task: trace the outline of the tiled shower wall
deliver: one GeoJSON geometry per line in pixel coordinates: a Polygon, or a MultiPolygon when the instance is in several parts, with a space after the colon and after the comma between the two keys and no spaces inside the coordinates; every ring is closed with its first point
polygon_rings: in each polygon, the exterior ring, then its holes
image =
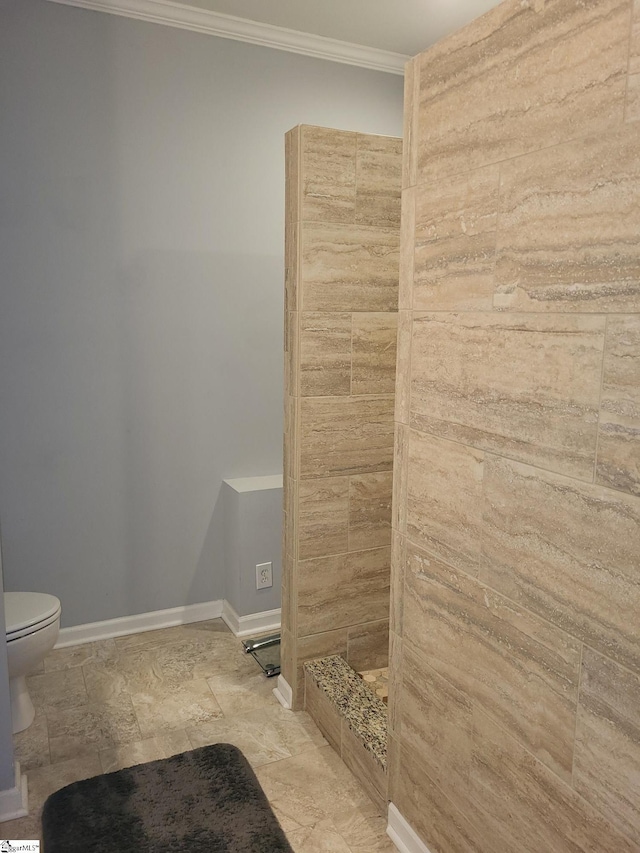
{"type": "Polygon", "coordinates": [[[295,707],[301,707],[303,687],[302,662],[333,653],[342,654],[356,668],[384,666],[388,658],[391,510],[396,353],[402,140],[300,125],[286,135],[285,445],[284,450],[285,512],[283,562],[282,673],[293,690],[295,707]]]}
{"type": "Polygon", "coordinates": [[[391,628],[390,798],[434,853],[639,852],[640,848],[640,2],[629,0],[510,0],[409,63],[407,76],[397,402],[391,628]]]}

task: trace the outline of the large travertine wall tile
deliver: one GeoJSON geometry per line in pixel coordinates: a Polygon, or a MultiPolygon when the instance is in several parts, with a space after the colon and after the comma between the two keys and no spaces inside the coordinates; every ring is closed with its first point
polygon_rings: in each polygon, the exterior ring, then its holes
{"type": "Polygon", "coordinates": [[[494,270],[500,169],[494,165],[457,176],[419,186],[416,191],[414,280],[413,285],[413,308],[420,310],[491,310],[494,296],[494,270]]]}
{"type": "Polygon", "coordinates": [[[348,629],[347,661],[352,668],[358,672],[386,667],[389,663],[389,620],[387,618],[374,622],[357,625],[348,629]]]}
{"type": "Polygon", "coordinates": [[[395,421],[408,425],[410,417],[411,358],[412,316],[411,311],[399,311],[398,316],[398,322],[396,358],[395,411],[395,421]]]}
{"type": "Polygon", "coordinates": [[[298,323],[298,312],[288,312],[286,317],[285,326],[285,386],[291,395],[297,395],[299,391],[300,359],[299,354],[298,323]]]}
{"type": "Polygon", "coordinates": [[[629,122],[640,121],[640,74],[634,74],[629,77],[627,92],[626,120],[629,122]]]}
{"type": "Polygon", "coordinates": [[[404,536],[394,529],[392,536],[390,607],[390,630],[401,638],[403,634],[403,617],[405,592],[404,587],[404,582],[406,555],[406,541],[404,536]]]}
{"type": "Polygon", "coordinates": [[[300,477],[304,478],[393,470],[393,419],[394,397],[383,397],[341,398],[304,398],[300,400],[300,477]]]}
{"type": "Polygon", "coordinates": [[[408,310],[412,308],[414,274],[414,254],[416,201],[417,189],[413,187],[402,191],[401,214],[401,243],[399,263],[399,283],[398,310],[408,310]]]}
{"type": "Polygon", "coordinates": [[[472,704],[468,697],[430,667],[428,658],[416,653],[413,637],[409,634],[403,640],[401,705],[399,709],[400,722],[403,744],[415,754],[424,770],[445,794],[455,802],[457,798],[463,798],[468,790],[468,778],[471,759],[473,736],[473,723],[472,704]]]}
{"type": "Polygon", "coordinates": [[[403,535],[406,533],[407,510],[407,493],[409,458],[409,429],[407,425],[398,422],[395,426],[395,445],[393,473],[392,518],[392,528],[403,535]]]}
{"type": "Polygon", "coordinates": [[[509,0],[419,57],[420,79],[418,182],[432,181],[591,133],[607,132],[623,115],[626,82],[630,8],[628,0],[548,0],[542,4],[509,0]]]}
{"type": "Polygon", "coordinates": [[[482,581],[610,657],[640,672],[640,638],[638,634],[638,614],[640,610],[640,501],[623,493],[587,484],[507,460],[486,456],[484,486],[486,499],[482,541],[484,558],[480,576],[482,581]]]}
{"type": "Polygon", "coordinates": [[[285,246],[285,311],[297,311],[298,271],[298,244],[299,226],[297,222],[286,223],[285,246]]]}
{"type": "Polygon", "coordinates": [[[484,836],[492,839],[492,850],[513,853],[539,853],[543,851],[598,853],[637,853],[639,847],[625,837],[580,796],[480,711],[474,711],[474,747],[470,777],[471,792],[467,815],[484,836]]]}
{"type": "Polygon", "coordinates": [[[640,678],[586,647],[584,652],[576,734],[576,753],[574,775],[576,789],[603,814],[631,838],[640,839],[640,678]]]}
{"type": "Polygon", "coordinates": [[[356,180],[356,204],[355,221],[360,224],[400,227],[400,208],[402,161],[402,140],[398,138],[381,136],[357,134],[356,180]]]}
{"type": "Polygon", "coordinates": [[[640,0],[634,0],[633,5],[630,53],[629,72],[632,75],[640,72],[640,0]]]}
{"type": "Polygon", "coordinates": [[[356,311],[383,312],[396,310],[398,299],[399,229],[364,226],[309,223],[304,229],[302,237],[302,266],[301,273],[302,307],[308,311],[356,311]]]}
{"type": "Polygon", "coordinates": [[[420,76],[419,71],[419,58],[408,61],[405,65],[404,82],[403,140],[402,165],[402,189],[415,186],[417,177],[418,133],[418,115],[420,76]]]}
{"type": "Polygon", "coordinates": [[[612,316],[608,318],[599,425],[598,450],[596,482],[640,496],[640,314],[625,316],[612,316]]]}
{"type": "Polygon", "coordinates": [[[605,321],[602,317],[523,315],[503,315],[484,313],[453,314],[415,314],[412,350],[411,424],[420,429],[533,464],[591,481],[594,468],[605,321]]]}
{"type": "Polygon", "coordinates": [[[482,507],[482,481],[484,454],[477,450],[410,429],[409,437],[407,492],[407,536],[439,558],[472,573],[477,573],[479,563],[482,507]]]}
{"type": "Polygon", "coordinates": [[[294,709],[303,704],[302,661],[337,653],[364,667],[379,668],[388,662],[388,642],[395,368],[401,191],[401,140],[300,125],[286,136],[285,323],[285,436],[284,457],[285,491],[283,551],[286,568],[283,580],[283,675],[292,688],[294,709]]]}
{"type": "MultiPolygon", "coordinates": [[[[399,751],[397,762],[399,766],[398,771],[390,770],[389,795],[392,803],[421,837],[429,840],[430,849],[450,853],[497,853],[498,849],[493,843],[491,838],[483,839],[476,828],[468,820],[464,810],[457,807],[428,776],[419,757],[412,750],[402,747],[399,751]]],[[[509,848],[505,847],[500,850],[506,852],[509,848]]]]}
{"type": "Polygon", "coordinates": [[[300,128],[296,127],[285,134],[285,222],[297,223],[300,216],[299,190],[300,166],[300,128]]]}
{"type": "Polygon", "coordinates": [[[368,474],[355,475],[350,478],[349,493],[349,516],[348,547],[350,551],[370,549],[391,544],[391,509],[393,472],[381,472],[368,474]]]}
{"type": "Polygon", "coordinates": [[[354,313],[352,330],[351,391],[353,395],[380,394],[385,393],[393,394],[395,389],[397,332],[397,313],[354,313]]]}
{"type": "MultiPolygon", "coordinates": [[[[389,737],[401,737],[401,714],[403,702],[402,693],[402,672],[404,655],[403,650],[403,638],[390,630],[389,635],[388,664],[388,729],[389,737]]],[[[391,763],[388,761],[388,769],[391,763]]]]}
{"type": "Polygon", "coordinates": [[[351,313],[302,312],[300,319],[300,395],[305,396],[328,396],[349,395],[351,386],[351,313]]]}
{"type": "Polygon", "coordinates": [[[384,547],[371,550],[301,561],[298,565],[298,625],[299,637],[388,618],[390,574],[390,547],[384,547]]]}
{"type": "Polygon", "coordinates": [[[640,244],[637,238],[640,228],[640,150],[637,127],[632,125],[618,131],[575,141],[514,160],[502,166],[500,223],[497,247],[495,304],[497,308],[514,310],[603,312],[640,310],[640,244]]]}
{"type": "MultiPolygon", "coordinates": [[[[571,783],[575,718],[580,666],[581,646],[579,642],[466,575],[409,546],[405,578],[404,631],[429,665],[467,698],[481,706],[509,732],[567,782],[571,783]]],[[[430,694],[432,687],[427,687],[424,694],[430,694]]],[[[434,772],[428,771],[436,783],[434,772]]]]}
{"type": "Polygon", "coordinates": [[[301,217],[302,221],[354,222],[356,204],[356,134],[318,127],[302,126],[300,130],[301,174],[301,217]]]}
{"type": "Polygon", "coordinates": [[[348,549],[349,517],[349,477],[338,478],[325,478],[301,481],[298,486],[298,515],[297,522],[298,556],[301,561],[314,557],[342,553],[348,549]]]}

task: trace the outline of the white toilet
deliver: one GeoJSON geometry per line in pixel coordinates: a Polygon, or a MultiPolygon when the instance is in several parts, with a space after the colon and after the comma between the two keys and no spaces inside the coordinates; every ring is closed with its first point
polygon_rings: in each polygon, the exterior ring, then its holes
{"type": "Polygon", "coordinates": [[[54,647],[59,635],[61,607],[59,599],[49,594],[28,592],[4,592],[4,599],[9,676],[13,733],[23,731],[33,722],[35,710],[27,689],[26,678],[40,663],[48,652],[54,647]]]}

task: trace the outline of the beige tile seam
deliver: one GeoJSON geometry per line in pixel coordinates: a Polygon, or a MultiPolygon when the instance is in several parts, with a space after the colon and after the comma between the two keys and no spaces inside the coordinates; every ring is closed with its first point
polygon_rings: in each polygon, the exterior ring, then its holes
{"type": "MultiPolygon", "coordinates": [[[[440,440],[449,442],[484,454],[499,459],[504,459],[510,462],[532,468],[554,476],[563,477],[583,485],[596,485],[600,488],[615,492],[620,492],[628,495],[629,493],[619,489],[614,489],[609,486],[603,486],[595,484],[593,480],[586,480],[567,474],[543,468],[539,465],[513,458],[505,454],[496,453],[495,451],[483,449],[471,444],[467,444],[454,438],[447,437],[445,438],[438,434],[423,430],[416,427],[409,423],[407,428],[423,435],[427,435],[440,440]]],[[[448,419],[443,423],[449,423],[458,426],[465,426],[455,421],[448,419]]],[[[486,312],[489,313],[499,313],[497,312],[486,312]]],[[[577,316],[573,314],[570,316],[577,316]]]]}
{"type": "Polygon", "coordinates": [[[492,270],[493,283],[492,306],[492,313],[500,310],[495,307],[496,287],[496,271],[498,251],[497,250],[501,219],[503,196],[502,188],[503,164],[501,161],[498,165],[498,187],[496,217],[495,236],[492,270]]]}
{"type": "MultiPolygon", "coordinates": [[[[306,634],[299,635],[297,639],[301,640],[306,639],[335,631],[344,631],[348,632],[369,625],[374,625],[388,620],[384,619],[371,621],[360,622],[337,628],[330,628],[322,631],[306,634]]],[[[348,648],[349,640],[347,635],[347,654],[348,652],[348,648]]]]}
{"type": "MultiPolygon", "coordinates": [[[[354,340],[354,313],[356,312],[351,312],[351,329],[350,352],[350,374],[349,397],[352,398],[353,396],[353,383],[354,385],[353,376],[353,362],[354,340]]],[[[356,190],[356,199],[357,197],[357,188],[356,190]]],[[[356,172],[357,175],[357,169],[356,172]]]]}
{"type": "MultiPolygon", "coordinates": [[[[583,140],[596,139],[601,139],[604,134],[591,132],[566,139],[548,146],[544,146],[522,153],[509,157],[505,157],[498,160],[488,162],[481,167],[476,167],[452,173],[447,175],[447,179],[460,177],[471,173],[479,168],[484,168],[488,166],[501,166],[504,164],[537,154],[544,151],[550,151],[563,145],[574,144],[583,140]]],[[[415,183],[416,188],[421,188],[440,183],[434,179],[415,183]]],[[[625,121],[619,123],[613,124],[609,130],[611,132],[618,128],[624,127],[625,121]]],[[[557,313],[567,313],[565,312],[554,312],[557,313]]],[[[541,313],[539,312],[529,312],[532,313],[541,313]]]]}
{"type": "MultiPolygon", "coordinates": [[[[596,435],[596,441],[594,453],[593,476],[592,483],[596,485],[597,479],[598,457],[601,430],[600,427],[600,421],[602,410],[602,399],[604,383],[607,348],[608,315],[605,315],[604,337],[601,368],[600,385],[599,390],[597,416],[596,435]]],[[[613,490],[616,491],[624,491],[622,490],[613,490]]]]}
{"type": "MultiPolygon", "coordinates": [[[[410,545],[435,559],[483,587],[501,597],[512,606],[521,610],[534,619],[538,620],[553,629],[562,633],[566,636],[604,658],[611,661],[636,677],[640,675],[638,671],[631,668],[588,644],[581,638],[574,635],[567,630],[538,613],[529,609],[524,603],[515,600],[502,591],[479,579],[451,561],[435,553],[423,544],[416,541],[408,535],[404,535],[406,553],[406,545],[410,545]]],[[[406,577],[403,581],[403,595],[406,595],[406,577]]]]}
{"type": "MultiPolygon", "coordinates": [[[[500,723],[487,713],[485,709],[472,699],[468,699],[474,710],[484,717],[501,732],[505,740],[510,741],[518,745],[535,763],[543,768],[552,775],[557,784],[570,791],[572,795],[580,800],[585,811],[597,814],[603,822],[617,830],[621,835],[629,840],[635,846],[638,841],[622,830],[618,824],[606,816],[594,805],[575,789],[572,784],[570,785],[532,753],[523,743],[502,727],[500,723]]],[[[479,808],[478,803],[474,801],[475,806],[480,812],[487,813],[484,809],[479,808]]]]}
{"type": "MultiPolygon", "coordinates": [[[[474,830],[477,838],[482,838],[482,834],[469,815],[453,800],[442,789],[433,779],[421,764],[421,770],[441,796],[445,801],[451,804],[452,810],[456,812],[463,817],[466,821],[474,830]]],[[[400,753],[404,752],[410,754],[409,748],[405,745],[402,733],[400,733],[399,740],[400,753]]],[[[485,813],[485,810],[476,805],[478,812],[485,813]]]]}
{"type": "MultiPolygon", "coordinates": [[[[298,560],[298,563],[302,563],[324,559],[333,558],[344,556],[352,556],[366,553],[374,551],[379,551],[386,548],[390,548],[390,545],[384,545],[380,546],[375,546],[371,548],[360,549],[349,551],[345,551],[332,554],[323,555],[316,557],[307,558],[306,560],[298,560]]],[[[329,630],[333,630],[332,628],[318,633],[325,633],[329,630]]],[[[377,622],[382,620],[368,620],[371,622],[377,622]]]]}
{"type": "Polygon", "coordinates": [[[573,739],[572,759],[571,778],[571,786],[575,791],[575,774],[576,752],[576,744],[578,720],[578,712],[582,688],[582,677],[584,650],[585,643],[581,641],[580,657],[578,675],[578,683],[577,698],[573,739]]]}
{"type": "MultiPolygon", "coordinates": [[[[465,693],[465,697],[474,711],[484,717],[501,732],[505,740],[516,743],[538,765],[544,768],[553,776],[557,783],[570,790],[574,796],[579,797],[587,810],[591,810],[597,814],[609,825],[613,822],[608,818],[580,794],[575,789],[559,776],[546,764],[527,748],[525,744],[506,729],[498,719],[493,717],[483,706],[465,693]]],[[[452,684],[446,676],[439,673],[432,668],[421,651],[410,639],[404,638],[403,643],[407,643],[411,650],[421,662],[424,667],[446,682],[455,689],[459,689],[452,684]]],[[[472,730],[472,749],[474,749],[475,739],[475,734],[472,730]]],[[[476,802],[476,808],[481,812],[486,813],[476,802]]],[[[429,777],[433,784],[443,793],[430,776],[429,777]]],[[[577,726],[577,712],[576,714],[576,728],[577,726]]],[[[401,747],[403,739],[401,734],[401,747]]],[[[626,833],[620,832],[627,837],[626,833]]]]}
{"type": "Polygon", "coordinates": [[[633,38],[634,12],[634,0],[629,0],[629,35],[627,51],[627,66],[625,82],[625,88],[623,106],[623,124],[627,123],[627,114],[629,98],[629,80],[631,73],[631,53],[633,38]]]}

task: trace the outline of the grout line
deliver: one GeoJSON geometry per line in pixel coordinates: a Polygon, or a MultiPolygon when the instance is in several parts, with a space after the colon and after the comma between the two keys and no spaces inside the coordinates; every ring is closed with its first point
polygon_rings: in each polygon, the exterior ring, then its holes
{"type": "Polygon", "coordinates": [[[578,688],[576,696],[576,702],[574,728],[573,736],[572,751],[571,782],[571,787],[575,789],[575,773],[576,751],[576,744],[578,721],[578,716],[580,704],[580,697],[582,685],[583,656],[584,652],[584,643],[581,643],[578,676],[578,688]]]}
{"type": "Polygon", "coordinates": [[[629,83],[631,63],[631,56],[633,40],[634,14],[635,3],[631,0],[629,1],[629,15],[630,13],[629,30],[628,47],[627,54],[627,64],[625,82],[625,88],[623,106],[623,124],[627,124],[627,119],[629,99],[629,83]]]}
{"type": "Polygon", "coordinates": [[[603,347],[600,378],[596,424],[596,440],[594,456],[593,475],[592,483],[596,484],[597,480],[599,445],[601,432],[600,425],[600,419],[602,412],[602,400],[604,384],[607,347],[607,340],[609,320],[609,316],[605,314],[605,322],[603,336],[603,347]]]}

